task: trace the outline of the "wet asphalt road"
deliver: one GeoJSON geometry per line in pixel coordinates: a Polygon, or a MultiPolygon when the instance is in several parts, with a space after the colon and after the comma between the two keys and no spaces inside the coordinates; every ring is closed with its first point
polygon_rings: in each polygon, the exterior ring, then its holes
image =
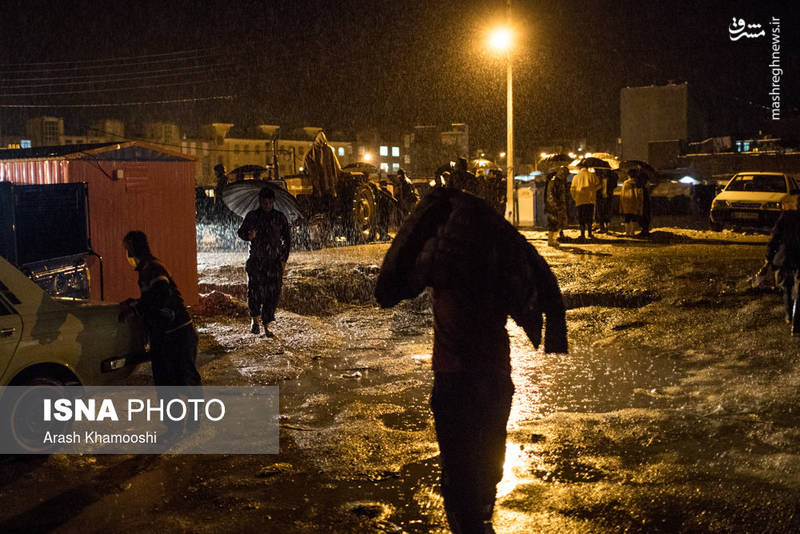
{"type": "MultiPolygon", "coordinates": [[[[565,244],[559,249],[547,249],[542,231],[525,233],[554,269],[568,304],[570,355],[548,355],[534,349],[513,322],[509,322],[516,393],[509,423],[505,476],[500,485],[494,521],[497,532],[787,532],[800,531],[800,446],[798,340],[789,337],[777,293],[751,289],[745,280],[762,264],[765,236],[659,228],[651,242],[611,236],[590,244],[565,244]]],[[[377,310],[368,299],[386,244],[296,253],[291,258],[274,340],[250,336],[236,300],[229,311],[200,317],[202,375],[206,384],[279,384],[281,388],[281,454],[273,456],[56,456],[6,463],[0,470],[0,531],[119,532],[446,532],[438,483],[438,454],[429,411],[431,316],[424,297],[391,310],[377,310]]],[[[244,282],[241,254],[200,254],[201,283],[236,296],[244,282]]],[[[132,381],[147,381],[145,368],[132,381]]]]}

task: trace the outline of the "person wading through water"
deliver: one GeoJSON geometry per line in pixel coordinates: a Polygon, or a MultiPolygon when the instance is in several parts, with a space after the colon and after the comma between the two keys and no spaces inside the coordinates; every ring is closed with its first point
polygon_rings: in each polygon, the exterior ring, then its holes
{"type": "Polygon", "coordinates": [[[497,484],[502,478],[507,424],[513,392],[508,335],[505,326],[509,315],[522,327],[536,347],[542,341],[543,313],[547,319],[544,341],[547,352],[567,352],[565,309],[558,283],[546,262],[529,243],[486,202],[466,192],[438,187],[421,201],[399,230],[384,259],[375,290],[375,298],[382,307],[391,307],[403,300],[414,298],[426,287],[431,287],[434,318],[434,341],[432,361],[434,376],[431,404],[440,451],[442,492],[450,528],[455,533],[492,532],[491,524],[497,484]]]}

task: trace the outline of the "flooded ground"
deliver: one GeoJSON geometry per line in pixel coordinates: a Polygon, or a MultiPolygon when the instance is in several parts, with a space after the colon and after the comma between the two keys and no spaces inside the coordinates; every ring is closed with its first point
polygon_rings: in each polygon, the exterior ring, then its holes
{"type": "MultiPolygon", "coordinates": [[[[661,226],[649,242],[608,235],[590,243],[548,248],[544,232],[523,232],[552,265],[567,301],[570,355],[553,355],[534,350],[520,329],[511,321],[513,379],[516,389],[510,420],[505,469],[494,518],[496,532],[800,532],[800,443],[798,338],[790,338],[778,293],[752,289],[746,281],[762,264],[766,237],[758,234],[718,233],[661,226]]],[[[432,318],[426,294],[389,311],[376,308],[370,296],[387,243],[292,254],[272,340],[247,334],[244,253],[201,253],[198,258],[202,293],[211,295],[195,311],[201,337],[200,370],[205,383],[215,385],[278,384],[281,391],[281,453],[273,456],[54,456],[7,462],[0,467],[0,532],[52,530],[58,532],[398,532],[421,533],[448,531],[438,490],[438,451],[428,406],[432,318]]],[[[142,368],[130,381],[146,384],[149,370],[142,368]]]]}

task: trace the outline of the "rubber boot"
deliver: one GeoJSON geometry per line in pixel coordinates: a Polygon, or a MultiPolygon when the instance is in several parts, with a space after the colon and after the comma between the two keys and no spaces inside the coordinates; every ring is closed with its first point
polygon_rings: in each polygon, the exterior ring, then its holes
{"type": "Polygon", "coordinates": [[[798,303],[800,300],[800,298],[796,298],[794,301],[792,317],[791,328],[791,332],[792,336],[800,336],[800,309],[798,303]]]}
{"type": "Polygon", "coordinates": [[[250,330],[252,334],[259,334],[259,329],[260,331],[258,319],[257,317],[253,317],[252,319],[251,317],[251,330],[250,330]]]}

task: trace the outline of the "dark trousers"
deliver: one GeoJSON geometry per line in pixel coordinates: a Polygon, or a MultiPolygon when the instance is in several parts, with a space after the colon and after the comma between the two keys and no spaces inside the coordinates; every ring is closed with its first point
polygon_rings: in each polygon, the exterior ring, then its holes
{"type": "Polygon", "coordinates": [[[248,306],[251,317],[260,317],[263,324],[267,324],[275,319],[275,312],[280,296],[283,271],[282,263],[278,260],[272,260],[250,257],[246,264],[246,270],[248,277],[248,306]]]}
{"type": "Polygon", "coordinates": [[[638,221],[642,229],[642,233],[649,234],[651,223],[651,213],[650,198],[649,193],[646,188],[644,188],[643,197],[643,211],[638,221]]]}
{"type": "Polygon", "coordinates": [[[190,324],[171,333],[151,332],[151,362],[155,386],[196,386],[201,384],[201,379],[196,367],[197,343],[198,339],[194,327],[190,324]]]}
{"type": "Polygon", "coordinates": [[[577,211],[578,220],[580,227],[581,232],[582,236],[584,232],[587,228],[590,235],[592,232],[592,225],[594,214],[594,204],[584,204],[576,207],[577,211]]]}
{"type": "Polygon", "coordinates": [[[496,493],[496,485],[502,478],[505,453],[506,427],[513,394],[513,385],[508,375],[485,373],[435,373],[431,404],[440,451],[442,492],[449,525],[454,534],[484,533],[484,522],[491,520],[496,493]]]}
{"type": "Polygon", "coordinates": [[[799,296],[798,291],[800,284],[800,270],[788,269],[781,269],[779,273],[779,284],[783,291],[783,296],[786,318],[790,320],[794,318],[795,313],[795,304],[796,300],[795,296],[799,296]]]}
{"type": "Polygon", "coordinates": [[[614,197],[605,197],[599,196],[597,203],[596,216],[597,222],[603,225],[610,223],[611,215],[611,204],[614,197]]]}

